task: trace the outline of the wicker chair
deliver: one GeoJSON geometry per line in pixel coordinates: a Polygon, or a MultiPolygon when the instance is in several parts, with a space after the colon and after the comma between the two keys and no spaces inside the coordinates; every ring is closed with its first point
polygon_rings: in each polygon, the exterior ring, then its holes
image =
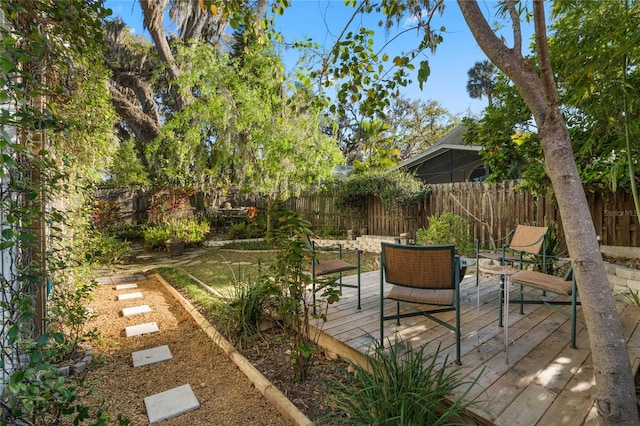
{"type": "MultiPolygon", "coordinates": [[[[521,269],[527,264],[539,264],[542,271],[546,272],[547,263],[546,242],[546,235],[548,231],[548,227],[543,227],[523,225],[518,225],[516,229],[503,238],[498,240],[494,240],[494,243],[502,243],[500,249],[494,251],[481,249],[478,240],[476,240],[476,265],[480,265],[480,259],[490,259],[498,262],[502,265],[506,264],[517,265],[521,269]],[[542,258],[540,263],[540,255],[542,258]]],[[[500,291],[499,327],[503,326],[502,320],[503,316],[502,308],[503,306],[503,293],[500,291]]],[[[476,266],[476,286],[479,286],[479,272],[480,268],[476,266]]],[[[503,285],[503,277],[501,277],[501,285],[503,285]]]]}
{"type": "Polygon", "coordinates": [[[542,304],[567,317],[571,320],[571,347],[576,349],[576,315],[577,305],[579,305],[577,287],[574,273],[572,268],[569,268],[564,277],[551,275],[536,271],[528,270],[522,270],[511,276],[511,282],[520,286],[520,296],[519,300],[520,306],[520,313],[524,314],[523,304],[542,304]],[[565,296],[563,300],[544,298],[535,292],[529,291],[526,289],[536,289],[542,291],[543,295],[550,291],[556,295],[565,296]],[[569,312],[556,307],[559,305],[568,305],[571,307],[569,312]]]}
{"type": "Polygon", "coordinates": [[[396,319],[396,324],[400,325],[400,319],[422,315],[449,329],[455,333],[456,349],[456,363],[461,365],[460,344],[460,297],[459,288],[460,276],[459,257],[455,255],[455,249],[453,245],[434,246],[416,246],[382,243],[380,279],[380,332],[381,346],[384,342],[384,322],[390,319],[396,319]],[[455,310],[455,323],[451,324],[433,315],[434,314],[455,310]],[[384,313],[384,305],[385,299],[396,301],[396,313],[386,317],[384,313]],[[411,308],[411,312],[400,313],[400,303],[411,308]],[[391,289],[385,295],[385,283],[391,284],[391,289]]]}
{"type": "Polygon", "coordinates": [[[311,264],[313,309],[314,315],[316,312],[316,292],[322,288],[317,286],[318,277],[327,276],[337,274],[336,280],[338,281],[340,290],[344,287],[357,289],[357,310],[361,309],[361,250],[344,250],[340,244],[326,247],[318,247],[309,235],[305,235],[305,242],[312,255],[312,260],[311,264]],[[344,284],[342,280],[342,273],[348,271],[357,270],[357,284],[344,284]],[[356,265],[347,262],[342,259],[343,254],[353,252],[357,253],[357,260],[356,265]],[[319,260],[321,252],[329,252],[333,256],[337,255],[337,258],[319,260]]]}

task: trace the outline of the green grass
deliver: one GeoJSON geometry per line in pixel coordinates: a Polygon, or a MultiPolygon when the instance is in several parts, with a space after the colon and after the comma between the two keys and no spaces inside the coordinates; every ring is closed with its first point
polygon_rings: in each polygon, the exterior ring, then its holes
{"type": "MultiPolygon", "coordinates": [[[[223,294],[230,295],[237,283],[246,283],[255,281],[265,274],[269,274],[269,267],[275,260],[277,253],[272,250],[250,250],[246,247],[262,247],[247,243],[242,243],[242,248],[227,249],[227,246],[206,249],[192,261],[185,265],[181,266],[185,271],[204,283],[223,294]]],[[[378,253],[362,253],[361,258],[362,273],[378,269],[378,253]]],[[[355,264],[358,256],[354,253],[350,253],[343,256],[345,261],[355,264]]],[[[321,259],[329,258],[334,255],[323,253],[321,259]]],[[[356,271],[348,271],[345,275],[352,274],[356,271]]]]}
{"type": "Polygon", "coordinates": [[[196,306],[203,307],[208,311],[212,310],[219,301],[199,286],[197,282],[192,279],[183,268],[162,266],[154,270],[175,288],[185,293],[189,300],[196,306]]]}
{"type": "Polygon", "coordinates": [[[238,283],[249,282],[257,280],[262,274],[266,273],[268,266],[272,263],[276,256],[276,252],[246,251],[240,252],[232,250],[218,249],[211,249],[195,259],[190,265],[185,265],[184,268],[187,272],[216,290],[224,294],[229,294],[230,290],[238,283]]]}
{"type": "Polygon", "coordinates": [[[262,240],[260,241],[236,241],[228,243],[220,248],[226,249],[247,250],[272,250],[273,246],[267,242],[262,240]]]}

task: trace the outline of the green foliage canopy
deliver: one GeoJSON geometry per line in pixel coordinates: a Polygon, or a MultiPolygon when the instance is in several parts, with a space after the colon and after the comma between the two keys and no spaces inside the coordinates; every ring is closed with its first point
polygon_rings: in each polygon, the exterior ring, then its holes
{"type": "Polygon", "coordinates": [[[341,162],[340,153],[335,143],[320,131],[320,113],[310,105],[304,91],[298,91],[284,79],[280,61],[267,46],[256,43],[247,54],[232,57],[217,52],[208,45],[202,44],[179,49],[179,61],[191,64],[181,81],[181,87],[189,87],[194,98],[192,102],[164,125],[161,136],[147,150],[148,159],[163,176],[155,177],[174,184],[214,185],[221,187],[232,184],[239,185],[245,190],[262,193],[269,198],[284,199],[308,186],[329,178],[332,167],[341,162]]]}
{"type": "Polygon", "coordinates": [[[388,172],[371,171],[352,175],[338,186],[336,205],[340,207],[352,208],[360,206],[370,196],[376,196],[380,198],[385,209],[389,211],[395,208],[416,205],[426,198],[430,192],[430,188],[426,184],[409,173],[404,171],[396,170],[388,172]]]}
{"type": "MultiPolygon", "coordinates": [[[[632,141],[640,136],[640,122],[637,115],[640,110],[640,71],[637,66],[640,56],[640,32],[627,30],[639,26],[638,2],[631,2],[629,9],[625,9],[624,2],[614,0],[601,2],[579,1],[554,3],[555,19],[552,26],[555,31],[550,38],[550,47],[556,78],[578,168],[585,189],[593,191],[614,191],[618,188],[629,188],[629,176],[626,172],[630,159],[636,169],[640,164],[640,153],[638,143],[631,146],[631,154],[625,145],[624,130],[624,98],[629,100],[629,129],[632,141]],[[623,82],[623,59],[626,55],[628,74],[627,84],[623,82]]],[[[521,186],[540,193],[548,190],[550,183],[543,166],[543,156],[531,115],[523,100],[505,76],[499,72],[494,90],[493,104],[486,108],[484,116],[479,121],[465,120],[468,131],[464,138],[467,143],[483,144],[482,158],[492,171],[489,181],[520,178],[524,181],[521,186]]]]}

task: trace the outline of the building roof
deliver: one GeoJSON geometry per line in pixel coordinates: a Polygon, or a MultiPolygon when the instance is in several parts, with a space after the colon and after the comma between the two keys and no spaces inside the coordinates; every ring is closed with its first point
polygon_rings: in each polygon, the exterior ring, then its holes
{"type": "Polygon", "coordinates": [[[444,154],[449,151],[471,151],[478,152],[483,148],[479,145],[465,145],[462,138],[467,129],[463,125],[458,125],[423,152],[403,162],[392,168],[394,170],[404,168],[414,168],[427,161],[444,154]]]}

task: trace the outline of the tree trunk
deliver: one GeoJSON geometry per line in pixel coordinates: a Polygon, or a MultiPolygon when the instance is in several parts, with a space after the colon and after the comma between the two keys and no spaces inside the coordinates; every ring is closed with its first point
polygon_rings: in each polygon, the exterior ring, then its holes
{"type": "Polygon", "coordinates": [[[166,64],[171,83],[171,89],[175,97],[176,107],[177,111],[182,111],[188,103],[179,88],[178,78],[183,74],[176,62],[165,34],[163,25],[164,11],[166,4],[166,0],[159,1],[155,0],[140,0],[141,9],[143,10],[144,24],[152,38],[159,56],[166,64]]]}
{"type": "MultiPolygon", "coordinates": [[[[596,234],[584,191],[580,181],[568,131],[559,107],[559,99],[549,59],[543,0],[534,0],[534,21],[540,74],[536,73],[530,61],[523,58],[519,49],[509,49],[497,38],[487,23],[475,1],[458,0],[458,4],[466,21],[476,40],[486,55],[512,80],[532,112],[538,128],[539,139],[543,149],[545,168],[553,186],[562,220],[569,253],[576,278],[589,338],[596,383],[596,404],[601,423],[608,425],[639,425],[635,386],[625,340],[596,238],[596,234]]],[[[512,1],[507,1],[513,21],[515,45],[520,47],[519,24],[512,1]]]]}

